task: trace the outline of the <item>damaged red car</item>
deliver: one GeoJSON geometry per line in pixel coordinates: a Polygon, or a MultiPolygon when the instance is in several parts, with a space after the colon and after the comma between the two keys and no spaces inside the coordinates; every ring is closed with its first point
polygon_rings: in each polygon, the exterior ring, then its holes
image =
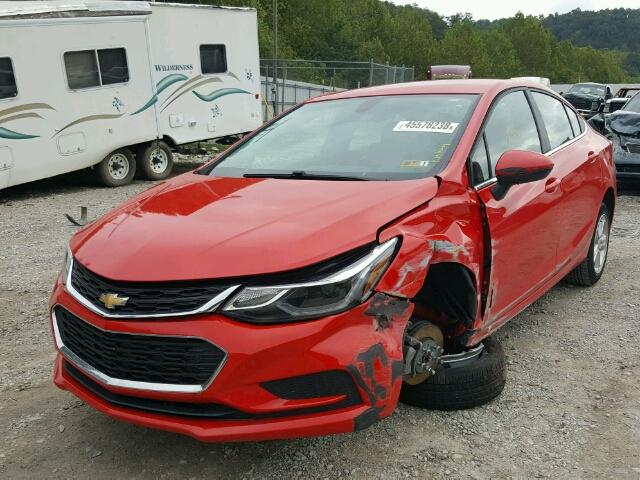
{"type": "Polygon", "coordinates": [[[411,83],[342,92],[307,101],[263,126],[201,168],[160,183],[80,230],[71,240],[63,271],[57,279],[49,305],[57,354],[54,383],[105,414],[140,425],[182,433],[204,441],[260,440],[329,434],[363,429],[391,414],[399,401],[428,408],[460,409],[482,404],[499,395],[505,383],[504,353],[490,334],[564,278],[579,285],[593,285],[604,272],[616,192],[611,142],[593,131],[567,102],[538,83],[494,79],[411,83]]]}

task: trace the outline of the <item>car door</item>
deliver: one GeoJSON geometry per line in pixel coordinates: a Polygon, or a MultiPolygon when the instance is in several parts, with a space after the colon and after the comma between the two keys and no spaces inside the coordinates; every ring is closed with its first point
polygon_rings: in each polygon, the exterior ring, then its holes
{"type": "Polygon", "coordinates": [[[558,237],[558,247],[559,269],[570,263],[575,263],[576,255],[581,254],[590,241],[593,225],[600,206],[602,189],[599,160],[600,148],[589,144],[588,136],[583,135],[585,128],[584,124],[571,109],[567,110],[560,100],[547,93],[540,91],[531,91],[531,97],[543,122],[549,142],[549,151],[545,153],[555,164],[553,175],[559,180],[562,197],[559,213],[562,227],[558,237]]]}
{"type": "Polygon", "coordinates": [[[528,150],[542,153],[548,141],[538,125],[525,90],[508,91],[495,101],[489,113],[481,134],[472,153],[470,165],[477,192],[484,206],[489,231],[491,253],[489,287],[485,315],[486,324],[501,323],[518,311],[546,285],[556,270],[557,260],[557,238],[563,226],[559,224],[560,184],[552,171],[548,179],[512,186],[503,198],[497,200],[493,194],[495,167],[502,153],[508,150],[528,150]],[[483,161],[489,162],[485,168],[481,166],[483,161]],[[484,178],[484,170],[489,178],[484,178]]]}

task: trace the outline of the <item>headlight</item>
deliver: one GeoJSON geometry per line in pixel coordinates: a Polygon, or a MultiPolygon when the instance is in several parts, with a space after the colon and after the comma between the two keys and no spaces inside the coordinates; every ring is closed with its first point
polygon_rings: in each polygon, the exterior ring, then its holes
{"type": "Polygon", "coordinates": [[[311,282],[283,285],[252,287],[243,288],[225,304],[222,310],[227,316],[250,322],[263,324],[289,322],[320,317],[341,312],[365,301],[370,295],[392,260],[398,240],[394,238],[377,246],[369,253],[348,266],[323,278],[311,282]]]}
{"type": "Polygon", "coordinates": [[[70,272],[73,260],[72,254],[70,248],[67,246],[61,273],[63,283],[66,284],[69,273],[70,272]]]}

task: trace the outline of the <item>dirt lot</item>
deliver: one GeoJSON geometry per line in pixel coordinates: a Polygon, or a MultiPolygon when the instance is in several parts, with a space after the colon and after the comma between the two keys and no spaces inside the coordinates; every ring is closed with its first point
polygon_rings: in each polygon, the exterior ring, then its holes
{"type": "Polygon", "coordinates": [[[75,230],[63,216],[64,211],[77,215],[79,205],[87,205],[92,219],[150,185],[142,182],[119,189],[94,188],[83,174],[40,182],[0,192],[0,447],[0,478],[258,478],[262,479],[315,478],[516,478],[585,478],[640,479],[640,195],[632,192],[619,198],[607,269],[600,283],[592,289],[574,288],[561,284],[498,332],[508,354],[508,384],[502,395],[487,406],[468,411],[448,413],[425,411],[401,405],[393,416],[363,432],[322,438],[247,444],[200,444],[189,438],[121,423],[94,411],[52,385],[53,348],[49,330],[46,306],[50,288],[60,266],[67,240],[75,230]]]}

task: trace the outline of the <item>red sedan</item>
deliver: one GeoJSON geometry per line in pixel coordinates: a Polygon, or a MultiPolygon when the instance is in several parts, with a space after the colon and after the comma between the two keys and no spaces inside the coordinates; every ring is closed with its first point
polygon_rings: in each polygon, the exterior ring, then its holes
{"type": "Polygon", "coordinates": [[[505,385],[504,352],[490,334],[564,278],[582,286],[596,283],[604,271],[616,192],[611,143],[593,131],[565,100],[539,84],[523,81],[469,80],[411,83],[344,92],[313,99],[276,118],[199,169],[159,184],[82,229],[71,239],[65,266],[55,285],[50,302],[52,329],[58,351],[54,382],[105,414],[133,423],[183,433],[204,441],[256,440],[328,434],[362,429],[390,415],[399,401],[435,409],[470,408],[495,398],[505,385]]]}

